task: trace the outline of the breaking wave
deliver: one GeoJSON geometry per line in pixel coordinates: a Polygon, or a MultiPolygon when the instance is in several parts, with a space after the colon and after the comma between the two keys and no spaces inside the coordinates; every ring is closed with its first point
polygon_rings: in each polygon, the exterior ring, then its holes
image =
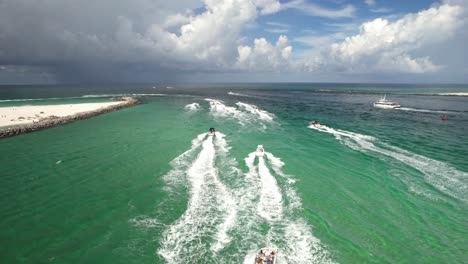
{"type": "Polygon", "coordinates": [[[446,163],[429,158],[385,143],[374,137],[360,134],[338,129],[334,129],[323,125],[316,127],[310,124],[309,128],[334,135],[337,140],[354,150],[361,151],[370,151],[390,157],[403,163],[417,170],[423,174],[426,182],[442,192],[454,198],[462,201],[468,204],[468,173],[458,170],[446,163]]]}

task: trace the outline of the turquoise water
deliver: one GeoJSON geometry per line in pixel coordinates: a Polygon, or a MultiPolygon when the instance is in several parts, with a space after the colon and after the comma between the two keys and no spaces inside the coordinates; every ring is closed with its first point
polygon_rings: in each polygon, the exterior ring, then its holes
{"type": "MultiPolygon", "coordinates": [[[[141,105],[46,130],[0,140],[0,195],[0,259],[2,263],[253,263],[252,256],[261,246],[277,247],[280,263],[467,263],[468,233],[468,161],[468,97],[450,97],[419,95],[433,93],[434,87],[310,84],[275,84],[211,85],[176,86],[172,89],[139,85],[132,86],[76,87],[67,91],[67,87],[10,87],[0,89],[0,100],[35,98],[77,97],[68,99],[53,99],[57,103],[97,101],[108,98],[80,98],[84,95],[135,94],[168,94],[164,96],[140,96],[141,105]],[[401,110],[380,110],[371,106],[379,96],[372,93],[388,93],[387,98],[401,103],[401,110]],[[370,94],[331,92],[321,93],[322,89],[366,91],[370,94]],[[264,145],[267,155],[258,158],[254,152],[258,144],[264,145]],[[218,130],[215,138],[204,135],[210,126],[218,130]],[[311,120],[320,120],[322,127],[308,127],[311,120]],[[185,108],[196,102],[200,107],[185,108]],[[440,120],[444,113],[448,121],[440,120]]],[[[441,92],[468,92],[467,86],[445,86],[436,88],[441,92]]],[[[13,101],[15,105],[46,103],[39,101],[13,101]]]]}

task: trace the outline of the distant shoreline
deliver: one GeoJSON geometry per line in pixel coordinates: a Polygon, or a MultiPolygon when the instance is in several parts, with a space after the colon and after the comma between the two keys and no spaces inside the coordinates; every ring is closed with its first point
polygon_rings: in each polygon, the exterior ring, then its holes
{"type": "Polygon", "coordinates": [[[463,97],[468,96],[468,93],[464,92],[448,93],[426,93],[428,94],[420,93],[405,93],[385,92],[379,92],[381,91],[373,92],[362,91],[344,90],[332,90],[322,89],[320,90],[312,91],[310,92],[327,93],[336,93],[355,94],[359,94],[374,95],[372,94],[379,95],[383,94],[398,95],[407,95],[428,96],[459,96],[463,97]]]}
{"type": "MultiPolygon", "coordinates": [[[[133,106],[139,104],[138,100],[132,97],[119,97],[114,99],[122,102],[113,104],[93,110],[85,110],[74,114],[62,116],[58,116],[54,115],[44,117],[40,117],[31,121],[33,123],[19,124],[11,126],[0,127],[0,138],[10,137],[40,130],[68,123],[75,121],[84,119],[110,112],[133,106]]],[[[65,105],[70,107],[80,105],[78,104],[69,104],[65,105]]]]}

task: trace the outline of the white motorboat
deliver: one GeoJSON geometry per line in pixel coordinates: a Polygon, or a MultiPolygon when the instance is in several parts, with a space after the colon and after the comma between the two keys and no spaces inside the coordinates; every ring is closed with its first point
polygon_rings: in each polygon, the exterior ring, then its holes
{"type": "Polygon", "coordinates": [[[256,150],[256,156],[259,157],[263,157],[265,153],[264,150],[263,145],[258,145],[257,149],[256,150]]]}
{"type": "Polygon", "coordinates": [[[254,264],[276,264],[277,254],[277,253],[276,249],[266,247],[261,249],[260,250],[256,255],[254,264]]]}
{"type": "Polygon", "coordinates": [[[386,96],[381,97],[378,101],[374,102],[373,106],[377,108],[389,109],[393,109],[400,108],[400,104],[398,102],[394,102],[386,100],[386,96]]]}

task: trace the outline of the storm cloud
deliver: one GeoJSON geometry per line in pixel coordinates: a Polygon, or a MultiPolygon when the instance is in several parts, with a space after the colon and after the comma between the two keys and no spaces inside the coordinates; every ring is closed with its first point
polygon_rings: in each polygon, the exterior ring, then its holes
{"type": "MultiPolygon", "coordinates": [[[[320,47],[311,47],[312,52],[301,52],[312,55],[298,59],[292,54],[297,50],[285,34],[272,39],[257,35],[249,39],[244,34],[246,28],[256,24],[260,17],[288,11],[324,17],[323,13],[313,10],[326,10],[322,7],[303,1],[292,1],[281,3],[276,0],[189,0],[185,1],[153,0],[101,0],[91,1],[69,0],[0,0],[0,84],[17,81],[50,83],[57,82],[102,82],[193,81],[193,76],[204,76],[208,82],[211,76],[234,76],[232,80],[238,80],[240,75],[263,76],[269,72],[274,80],[295,81],[277,76],[287,71],[287,76],[309,76],[311,80],[322,80],[319,76],[336,76],[344,73],[345,78],[351,74],[368,77],[377,74],[408,74],[412,76],[437,76],[441,78],[464,80],[468,68],[463,44],[467,40],[466,25],[466,1],[461,0],[445,1],[414,14],[403,15],[396,19],[379,18],[363,23],[360,27],[360,34],[320,47]],[[303,9],[295,8],[299,3],[303,9]]],[[[356,8],[348,4],[333,10],[328,8],[326,19],[355,16],[356,8]],[[340,11],[353,10],[346,16],[340,11]]]]}

